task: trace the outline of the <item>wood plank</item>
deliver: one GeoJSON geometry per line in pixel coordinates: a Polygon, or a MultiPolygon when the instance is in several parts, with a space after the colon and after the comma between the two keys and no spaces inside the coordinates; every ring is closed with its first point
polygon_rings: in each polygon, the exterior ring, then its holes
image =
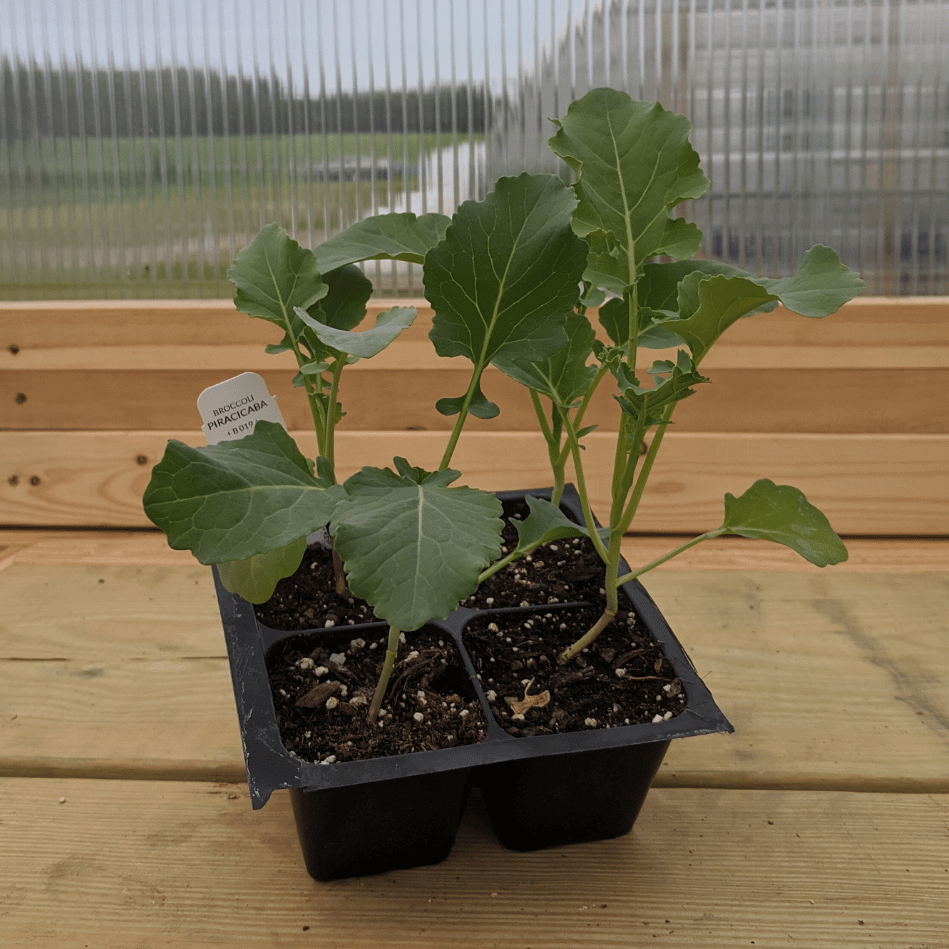
{"type": "MultiPolygon", "coordinates": [[[[13,563],[33,564],[160,565],[190,566],[195,563],[190,552],[169,549],[164,535],[156,530],[134,529],[115,531],[0,529],[0,569],[13,563]]],[[[849,559],[834,568],[834,574],[846,572],[927,573],[949,572],[949,540],[941,538],[846,538],[849,559]]],[[[810,571],[816,569],[786,547],[738,537],[722,537],[699,545],[657,568],[664,573],[692,570],[810,571]]],[[[646,535],[628,535],[623,544],[623,554],[630,561],[649,563],[690,539],[687,535],[646,535]]]]}
{"type": "MultiPolygon", "coordinates": [[[[776,369],[707,369],[711,381],[676,409],[676,431],[854,433],[949,433],[949,369],[915,370],[847,368],[830,371],[810,365],[805,368],[784,366],[776,369]]],[[[1,427],[22,430],[159,430],[197,428],[201,423],[195,403],[200,392],[244,367],[179,369],[149,373],[147,386],[141,385],[141,371],[123,367],[104,370],[9,370],[0,372],[0,404],[9,406],[1,427]]],[[[359,362],[344,373],[339,396],[347,414],[340,428],[345,431],[392,430],[449,431],[455,421],[436,412],[435,401],[440,395],[465,391],[471,365],[459,360],[444,360],[422,371],[407,367],[385,368],[373,361],[359,362]],[[398,393],[398,400],[378,398],[380,392],[398,393]]],[[[500,416],[492,420],[468,419],[472,431],[535,431],[538,423],[525,389],[492,367],[484,376],[483,391],[501,408],[500,416]]],[[[292,373],[271,368],[261,371],[291,430],[310,427],[309,409],[302,392],[291,385],[292,373]]],[[[603,383],[592,401],[586,420],[604,430],[616,430],[619,414],[611,385],[603,383]]]]}
{"type": "MultiPolygon", "coordinates": [[[[272,366],[277,357],[264,355],[261,347],[275,340],[276,330],[264,321],[239,316],[230,301],[42,301],[38,302],[0,302],[0,369],[107,369],[117,366],[155,370],[208,366],[240,370],[272,366]]],[[[777,368],[788,365],[875,367],[949,366],[949,342],[944,331],[949,297],[919,297],[915,298],[866,298],[854,300],[827,320],[806,320],[781,309],[735,325],[709,358],[708,367],[777,368]]],[[[369,309],[369,320],[395,303],[419,306],[419,317],[401,339],[405,344],[422,344],[415,349],[419,358],[433,358],[426,338],[433,312],[424,300],[378,300],[369,309]]],[[[376,359],[400,364],[407,356],[384,353],[376,359]]]]}
{"type": "MultiPolygon", "coordinates": [[[[733,736],[710,736],[674,743],[660,774],[661,783],[685,786],[882,787],[889,790],[949,790],[945,760],[949,749],[949,653],[941,646],[949,637],[949,572],[910,576],[810,570],[794,572],[674,571],[652,574],[646,585],[737,731],[733,736]]],[[[207,567],[90,564],[50,566],[15,563],[0,572],[0,677],[0,773],[16,775],[79,775],[234,778],[242,775],[242,758],[220,623],[207,567]]]]}
{"type": "Polygon", "coordinates": [[[525,854],[503,850],[495,841],[478,798],[471,801],[449,860],[438,866],[326,884],[313,882],[302,868],[287,796],[277,795],[263,812],[251,812],[244,789],[225,784],[5,779],[0,782],[4,803],[3,856],[0,866],[0,940],[11,949],[93,946],[102,949],[142,947],[282,946],[417,949],[541,946],[549,948],[658,946],[721,949],[799,945],[836,949],[937,949],[949,931],[949,872],[946,837],[948,796],[653,790],[631,835],[617,840],[525,854]]]}
{"type": "MultiPolygon", "coordinates": [[[[949,437],[940,435],[814,435],[700,434],[672,431],[666,438],[634,529],[652,533],[698,533],[720,524],[724,492],[740,493],[758,476],[796,485],[829,516],[838,533],[856,535],[949,535],[949,437]]],[[[154,463],[161,457],[168,436],[196,445],[203,441],[195,432],[0,432],[0,526],[138,527],[148,525],[140,501],[154,463]]],[[[473,486],[494,490],[549,484],[550,474],[541,437],[533,434],[468,432],[461,440],[453,461],[473,486]]],[[[404,455],[422,467],[437,468],[446,440],[441,432],[340,433],[337,442],[341,477],[369,464],[390,464],[394,455],[404,455]]],[[[594,510],[607,510],[613,445],[609,436],[594,433],[587,439],[586,468],[594,510]]],[[[315,439],[311,433],[295,433],[305,454],[315,455],[315,439]]]]}

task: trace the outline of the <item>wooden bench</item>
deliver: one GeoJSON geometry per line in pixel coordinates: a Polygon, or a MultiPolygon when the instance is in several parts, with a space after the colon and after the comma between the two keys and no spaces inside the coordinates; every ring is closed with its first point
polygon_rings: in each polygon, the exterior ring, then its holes
{"type": "MultiPolygon", "coordinates": [[[[646,583],[737,731],[674,743],[632,835],[617,840],[525,855],[500,849],[474,796],[449,859],[437,867],[318,885],[303,870],[286,794],[253,813],[248,800],[230,682],[209,571],[147,526],[139,504],[148,473],[170,434],[201,443],[195,400],[201,388],[247,369],[262,371],[293,430],[306,428],[306,407],[262,348],[275,331],[220,304],[0,304],[0,786],[0,945],[7,947],[432,947],[687,947],[788,946],[939,949],[949,946],[949,511],[949,300],[859,301],[820,324],[776,314],[768,324],[742,323],[708,370],[714,384],[680,408],[639,533],[623,547],[630,561],[649,561],[686,534],[720,523],[721,496],[763,475],[798,485],[849,539],[850,561],[822,572],[778,546],[728,537],[697,547],[648,576],[646,583]]],[[[346,429],[338,449],[348,469],[403,454],[423,462],[442,450],[445,422],[432,408],[434,390],[462,391],[464,369],[435,359],[423,345],[425,313],[418,328],[376,364],[353,367],[343,398],[367,427],[346,429]],[[414,394],[411,409],[394,418],[386,394],[395,387],[414,394]]],[[[498,421],[472,423],[456,459],[470,483],[497,488],[547,482],[546,472],[515,444],[532,419],[503,377],[491,376],[484,390],[503,407],[498,421]]],[[[606,467],[594,434],[589,451],[600,508],[606,467]]],[[[600,424],[609,425],[607,396],[597,408],[600,424]]]]}

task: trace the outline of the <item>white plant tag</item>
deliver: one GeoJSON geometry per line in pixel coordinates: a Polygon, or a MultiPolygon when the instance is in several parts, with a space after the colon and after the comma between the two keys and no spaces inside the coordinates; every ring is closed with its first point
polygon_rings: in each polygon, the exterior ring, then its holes
{"type": "Polygon", "coordinates": [[[204,423],[202,429],[209,445],[246,436],[252,432],[255,422],[260,419],[278,423],[286,429],[275,396],[268,394],[266,382],[258,373],[244,372],[239,375],[207,388],[198,396],[197,405],[204,423]]]}

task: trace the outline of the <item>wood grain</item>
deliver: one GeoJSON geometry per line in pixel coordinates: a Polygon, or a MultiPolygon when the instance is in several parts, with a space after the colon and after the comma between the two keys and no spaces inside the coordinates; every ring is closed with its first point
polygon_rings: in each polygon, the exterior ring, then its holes
{"type": "MultiPolygon", "coordinates": [[[[675,431],[666,436],[634,529],[642,532],[699,533],[721,523],[723,494],[743,492],[758,476],[796,485],[827,514],[838,533],[857,535],[949,535],[949,435],[900,435],[700,434],[675,431]]],[[[198,446],[204,440],[192,432],[0,432],[0,526],[140,527],[148,524],[140,505],[142,494],[169,436],[198,446]]],[[[467,432],[452,461],[471,485],[493,491],[549,484],[550,476],[542,439],[534,434],[467,432]]],[[[393,455],[404,455],[422,467],[437,468],[444,447],[445,435],[434,432],[340,433],[337,442],[341,478],[366,465],[390,465],[393,455]]],[[[585,464],[594,510],[608,510],[612,441],[608,435],[593,433],[587,440],[585,464]]],[[[295,433],[304,454],[315,455],[315,440],[311,433],[295,433]]]]}
{"type": "Polygon", "coordinates": [[[94,946],[98,949],[173,946],[286,946],[421,949],[515,947],[628,949],[632,946],[774,949],[791,945],[839,949],[944,947],[949,920],[946,824],[949,796],[936,796],[655,789],[630,836],[617,840],[526,854],[505,851],[495,842],[479,799],[471,801],[450,858],[439,866],[326,884],[314,883],[302,868],[287,796],[279,793],[261,812],[252,812],[243,787],[205,783],[0,779],[4,808],[3,859],[0,863],[0,940],[10,949],[94,946]]]}
{"type": "MultiPolygon", "coordinates": [[[[792,367],[771,369],[708,369],[710,382],[675,410],[676,431],[852,433],[949,433],[949,368],[912,372],[888,367],[877,369],[845,367],[830,372],[816,366],[792,367]]],[[[8,370],[0,373],[0,405],[8,406],[3,427],[25,430],[84,430],[198,429],[202,423],[195,403],[200,392],[243,368],[211,369],[207,365],[149,373],[147,386],[141,385],[141,370],[113,368],[107,371],[73,370],[8,370]]],[[[471,366],[444,359],[425,371],[405,367],[383,368],[370,362],[358,363],[344,374],[339,397],[346,413],[340,430],[450,430],[455,421],[436,412],[435,400],[443,394],[464,392],[471,366]],[[398,399],[378,398],[381,392],[398,393],[398,399]]],[[[535,431],[537,421],[526,390],[491,367],[484,376],[483,391],[500,407],[500,415],[493,420],[468,419],[469,431],[535,431]]],[[[279,405],[286,424],[293,430],[310,427],[309,408],[302,392],[291,385],[292,373],[261,368],[260,372],[279,405]]],[[[605,431],[616,430],[619,414],[612,387],[602,383],[585,418],[605,431]]]]}
{"type": "MultiPolygon", "coordinates": [[[[148,565],[194,566],[191,552],[170,549],[164,535],[155,529],[131,529],[119,531],[0,529],[0,569],[15,563],[33,564],[148,565]]],[[[949,573],[949,540],[933,537],[891,538],[847,538],[848,560],[836,566],[832,572],[949,573]]],[[[692,570],[812,571],[816,569],[784,546],[736,537],[724,537],[703,543],[657,568],[664,573],[692,570]]],[[[623,554],[628,560],[643,563],[651,562],[690,539],[687,535],[643,535],[628,535],[623,544],[623,554]]]]}
{"type": "MultiPolygon", "coordinates": [[[[706,737],[674,743],[659,778],[667,784],[757,787],[833,783],[851,788],[870,780],[890,790],[949,790],[945,761],[949,750],[949,655],[941,646],[949,635],[949,573],[916,575],[851,574],[813,568],[796,572],[674,571],[653,574],[646,585],[737,731],[735,735],[706,737]]],[[[202,567],[92,564],[54,565],[15,563],[0,571],[0,674],[5,685],[0,702],[0,774],[82,774],[184,777],[240,776],[242,760],[220,624],[209,571],[202,567]]]]}

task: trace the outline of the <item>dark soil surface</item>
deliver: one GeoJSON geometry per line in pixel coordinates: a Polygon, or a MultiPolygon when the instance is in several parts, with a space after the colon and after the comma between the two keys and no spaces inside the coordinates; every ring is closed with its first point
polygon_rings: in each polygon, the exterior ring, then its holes
{"type": "Polygon", "coordinates": [[[284,747],[305,761],[332,762],[402,754],[481,742],[486,734],[485,718],[452,639],[422,631],[403,638],[380,718],[370,725],[366,718],[386,650],[387,629],[360,630],[357,636],[316,634],[295,636],[279,642],[267,658],[272,690],[284,747]]]}
{"type": "MultiPolygon", "coordinates": [[[[490,578],[462,606],[491,611],[467,625],[464,637],[497,722],[513,736],[528,736],[645,723],[680,714],[687,699],[661,646],[629,611],[623,612],[589,649],[562,667],[556,657],[594,623],[603,608],[602,564],[588,539],[571,539],[549,543],[490,578]],[[533,611],[493,612],[504,607],[536,607],[533,611]]],[[[267,660],[284,746],[303,760],[332,762],[384,756],[478,742],[485,738],[487,724],[450,636],[424,630],[405,634],[384,706],[384,715],[371,726],[365,718],[385,652],[386,628],[345,630],[376,620],[365,601],[336,594],[332,554],[325,546],[310,545],[296,574],[279,583],[271,600],[255,608],[260,621],[275,629],[290,631],[322,629],[326,632],[290,637],[276,645],[267,660]]],[[[508,523],[503,538],[505,552],[516,544],[516,530],[508,523]]]]}
{"type": "Polygon", "coordinates": [[[661,646],[628,610],[623,612],[598,638],[594,644],[566,665],[558,665],[557,656],[595,622],[601,611],[599,606],[501,614],[475,619],[466,626],[463,641],[473,661],[497,722],[513,736],[528,736],[577,731],[641,723],[678,715],[685,706],[686,696],[661,646]]]}

